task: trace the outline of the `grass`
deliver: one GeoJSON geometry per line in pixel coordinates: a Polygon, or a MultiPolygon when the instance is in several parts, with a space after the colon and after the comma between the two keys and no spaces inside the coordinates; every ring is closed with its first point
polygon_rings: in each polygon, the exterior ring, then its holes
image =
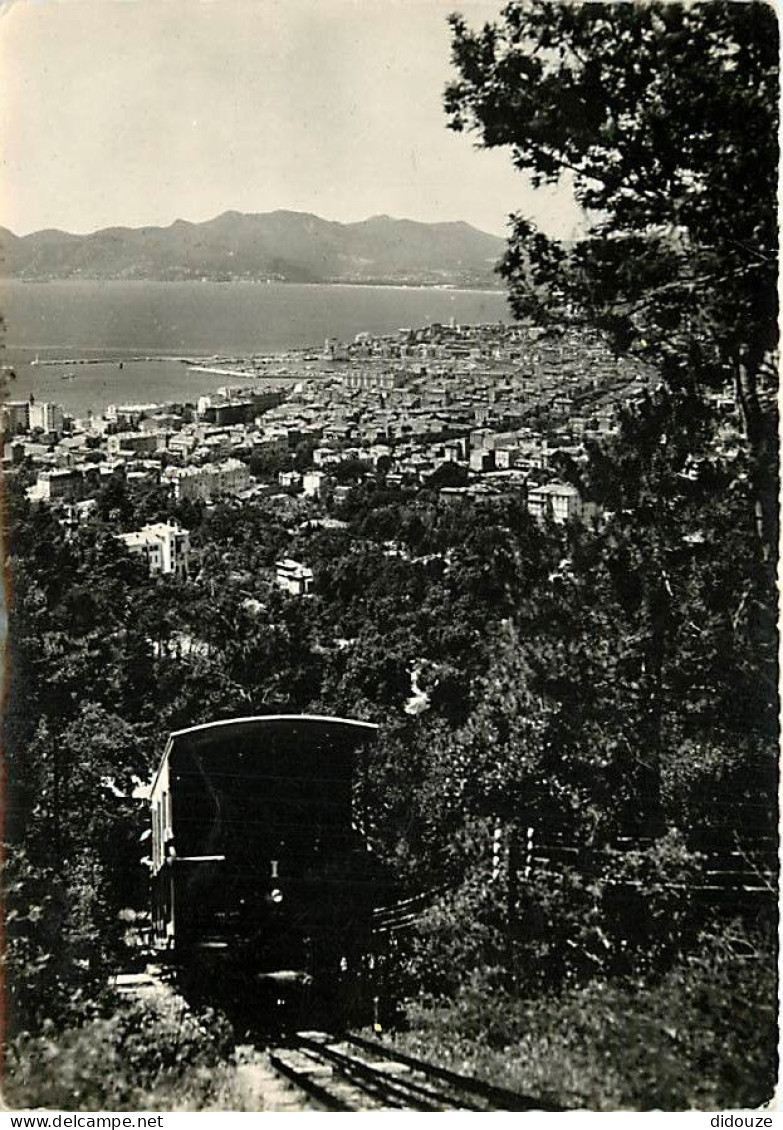
{"type": "Polygon", "coordinates": [[[505,993],[488,992],[481,978],[476,978],[451,1001],[410,1001],[408,1011],[409,1031],[396,1034],[397,1047],[457,1070],[475,1074],[491,1082],[571,1108],[594,1110],[716,1110],[760,1107],[772,1099],[777,1076],[777,996],[774,959],[759,952],[735,952],[724,941],[714,941],[697,955],[682,960],[657,980],[593,981],[541,1000],[521,1001],[505,993]]]}

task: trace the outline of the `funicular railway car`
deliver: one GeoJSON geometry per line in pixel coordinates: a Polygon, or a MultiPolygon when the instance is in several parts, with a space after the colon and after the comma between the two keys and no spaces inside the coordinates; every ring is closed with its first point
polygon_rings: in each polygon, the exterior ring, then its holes
{"type": "Polygon", "coordinates": [[[250,717],[201,725],[171,733],[151,792],[153,933],[157,946],[182,965],[209,969],[217,977],[233,977],[269,986],[276,1000],[305,990],[313,1000],[329,1001],[359,973],[370,945],[372,908],[377,899],[373,859],[355,826],[352,799],[357,754],[376,734],[376,725],[353,720],[316,716],[277,715],[250,717]]]}

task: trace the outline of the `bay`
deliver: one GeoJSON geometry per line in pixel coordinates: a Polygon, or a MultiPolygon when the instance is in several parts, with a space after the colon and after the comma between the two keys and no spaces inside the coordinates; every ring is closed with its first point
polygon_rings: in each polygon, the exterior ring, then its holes
{"type": "Polygon", "coordinates": [[[17,375],[4,392],[8,399],[36,398],[60,403],[69,414],[82,415],[89,409],[100,412],[108,403],[190,401],[229,382],[222,376],[191,371],[175,357],[275,353],[299,347],[320,347],[328,336],[349,342],[360,331],[381,334],[453,319],[466,324],[511,320],[504,292],[373,286],[123,281],[55,281],[37,284],[4,279],[0,283],[0,304],[5,324],[5,364],[13,367],[17,375]],[[34,356],[44,359],[84,357],[100,358],[101,364],[74,366],[31,366],[34,356]],[[165,361],[127,362],[134,354],[171,357],[165,361]]]}

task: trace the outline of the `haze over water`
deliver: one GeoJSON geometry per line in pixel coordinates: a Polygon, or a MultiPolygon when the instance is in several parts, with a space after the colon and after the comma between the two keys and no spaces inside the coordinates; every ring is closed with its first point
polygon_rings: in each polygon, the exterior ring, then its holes
{"type": "Polygon", "coordinates": [[[388,333],[404,326],[417,327],[434,321],[470,323],[511,320],[504,293],[417,288],[243,283],[56,281],[38,284],[4,280],[0,284],[0,304],[5,320],[5,364],[14,366],[18,376],[8,389],[9,398],[22,399],[33,393],[38,399],[53,400],[75,415],[102,408],[108,403],[191,400],[226,383],[224,377],[190,372],[181,362],[132,363],[119,370],[118,360],[137,354],[202,356],[272,353],[290,348],[322,345],[326,336],[351,341],[357,332],[388,333]],[[40,358],[105,357],[111,363],[90,366],[30,367],[30,362],[39,353],[40,358]],[[76,374],[73,380],[62,380],[69,373],[76,374]]]}

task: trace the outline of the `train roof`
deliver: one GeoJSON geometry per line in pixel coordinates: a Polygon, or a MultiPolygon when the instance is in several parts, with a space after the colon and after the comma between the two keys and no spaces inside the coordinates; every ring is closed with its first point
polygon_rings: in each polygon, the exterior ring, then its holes
{"type": "Polygon", "coordinates": [[[346,733],[354,732],[357,742],[374,736],[379,728],[377,724],[358,720],[323,715],[291,714],[262,715],[220,720],[175,731],[170,734],[152,786],[153,792],[161,771],[170,756],[177,748],[190,745],[208,744],[210,737],[222,738],[230,736],[231,732],[244,735],[255,730],[262,730],[267,727],[278,729],[288,726],[305,729],[314,733],[320,731],[324,733],[340,728],[346,733]]]}

